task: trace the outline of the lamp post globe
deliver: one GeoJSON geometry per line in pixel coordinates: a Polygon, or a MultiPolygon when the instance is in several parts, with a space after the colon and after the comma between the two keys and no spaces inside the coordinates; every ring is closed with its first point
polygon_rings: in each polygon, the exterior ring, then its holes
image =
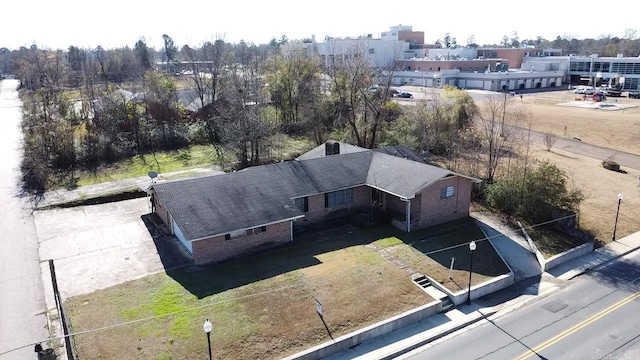
{"type": "Polygon", "coordinates": [[[470,256],[469,278],[468,288],[467,305],[471,305],[471,296],[470,298],[471,292],[471,285],[472,275],[473,257],[473,253],[476,249],[476,245],[475,241],[471,241],[469,244],[470,256]]]}
{"type": "Polygon", "coordinates": [[[211,322],[207,319],[206,320],[203,325],[203,330],[206,332],[204,333],[210,334],[212,330],[213,326],[211,322]]]}
{"type": "Polygon", "coordinates": [[[213,328],[213,326],[211,322],[207,319],[206,320],[203,325],[203,329],[206,334],[207,338],[208,345],[209,359],[210,360],[212,360],[212,354],[211,347],[210,334],[213,328]]]}

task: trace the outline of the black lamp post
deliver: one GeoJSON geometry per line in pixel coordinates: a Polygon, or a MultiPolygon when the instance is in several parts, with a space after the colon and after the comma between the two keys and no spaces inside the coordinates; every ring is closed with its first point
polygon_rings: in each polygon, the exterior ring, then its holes
{"type": "Polygon", "coordinates": [[[468,290],[467,305],[471,305],[471,296],[470,298],[471,292],[471,284],[472,276],[473,256],[473,252],[474,252],[476,248],[476,244],[473,240],[469,243],[470,257],[469,278],[468,290]]]}
{"type": "Polygon", "coordinates": [[[622,193],[619,193],[618,196],[618,202],[616,216],[615,220],[613,233],[612,237],[612,241],[615,241],[616,239],[616,233],[617,225],[619,214],[620,205],[623,198],[622,193]]]}
{"type": "Polygon", "coordinates": [[[209,355],[209,360],[212,360],[212,354],[211,347],[210,334],[212,330],[213,326],[211,322],[207,319],[206,320],[203,325],[203,328],[206,334],[207,338],[209,355]]]}

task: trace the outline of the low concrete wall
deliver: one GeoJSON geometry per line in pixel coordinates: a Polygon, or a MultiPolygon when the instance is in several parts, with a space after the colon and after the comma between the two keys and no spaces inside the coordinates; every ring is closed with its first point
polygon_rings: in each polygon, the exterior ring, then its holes
{"type": "Polygon", "coordinates": [[[530,247],[531,252],[535,255],[540,267],[543,271],[545,270],[546,262],[545,258],[544,257],[535,244],[526,231],[526,230],[522,224],[518,221],[518,225],[519,225],[530,247]]]}
{"type": "Polygon", "coordinates": [[[556,255],[546,260],[544,270],[547,271],[558,265],[578,257],[589,253],[593,251],[594,246],[594,242],[589,242],[564,252],[556,255]]]}
{"type": "Polygon", "coordinates": [[[437,300],[430,303],[403,313],[379,323],[375,324],[340,337],[332,341],[329,341],[288,357],[284,360],[302,359],[300,360],[314,360],[324,358],[341,351],[347,350],[357,345],[374,338],[391,332],[414,323],[434,314],[438,313],[442,311],[442,302],[437,300]]]}
{"type": "MultiPolygon", "coordinates": [[[[496,277],[490,280],[471,287],[471,299],[476,299],[491,293],[501,290],[514,284],[515,280],[514,274],[511,270],[509,273],[496,277]]],[[[465,302],[467,298],[467,291],[464,290],[454,293],[450,290],[438,282],[426,275],[432,285],[448,295],[448,296],[456,306],[465,302]]]]}

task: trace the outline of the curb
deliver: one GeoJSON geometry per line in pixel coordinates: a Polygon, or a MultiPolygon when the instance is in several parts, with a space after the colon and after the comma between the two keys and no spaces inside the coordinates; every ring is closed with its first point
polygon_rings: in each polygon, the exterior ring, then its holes
{"type": "Polygon", "coordinates": [[[492,308],[488,308],[490,310],[485,313],[480,312],[481,308],[473,312],[481,314],[480,315],[456,324],[437,333],[410,344],[401,349],[386,354],[380,357],[375,357],[375,359],[385,360],[392,359],[416,349],[427,344],[451,334],[466,327],[489,317],[497,312],[492,308]]]}
{"type": "Polygon", "coordinates": [[[578,276],[582,274],[590,272],[590,271],[599,269],[599,268],[604,266],[613,261],[619,259],[628,255],[636,251],[640,250],[640,246],[631,246],[626,244],[620,243],[621,244],[630,248],[626,251],[618,254],[618,253],[614,256],[604,261],[603,262],[592,267],[587,267],[583,269],[580,273],[574,276],[578,276]]]}
{"type": "MultiPolygon", "coordinates": [[[[640,246],[631,246],[626,244],[620,243],[622,245],[629,247],[629,250],[616,254],[598,264],[591,266],[581,266],[574,269],[566,272],[565,274],[575,271],[576,272],[567,277],[563,278],[562,275],[557,277],[556,278],[568,281],[574,278],[607,265],[611,262],[621,258],[630,254],[636,251],[640,250],[640,246]]],[[[599,249],[597,249],[592,252],[598,252],[599,249]]],[[[606,247],[600,248],[601,249],[607,248],[606,247]]]]}

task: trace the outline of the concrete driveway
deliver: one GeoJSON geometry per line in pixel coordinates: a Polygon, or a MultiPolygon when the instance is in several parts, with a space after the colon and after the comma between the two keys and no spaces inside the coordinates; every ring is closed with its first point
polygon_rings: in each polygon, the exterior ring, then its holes
{"type": "Polygon", "coordinates": [[[152,236],[141,216],[149,213],[149,201],[144,198],[102,204],[33,212],[40,248],[40,257],[42,261],[54,259],[60,292],[65,297],[71,297],[92,292],[151,274],[191,263],[184,248],[175,238],[170,237],[152,236]]]}

